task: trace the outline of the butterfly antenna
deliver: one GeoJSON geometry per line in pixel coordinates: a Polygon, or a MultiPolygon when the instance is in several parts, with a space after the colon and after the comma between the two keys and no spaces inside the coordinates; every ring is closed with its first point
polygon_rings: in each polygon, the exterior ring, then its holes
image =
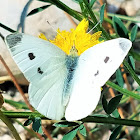
{"type": "Polygon", "coordinates": [[[49,21],[46,20],[47,22],[53,30],[63,38],[68,44],[69,45],[70,45],[62,35],[50,24],[49,21]]]}
{"type": "Polygon", "coordinates": [[[89,33],[93,30],[100,24],[101,20],[99,20],[99,22],[88,32],[86,33],[89,33]]]}

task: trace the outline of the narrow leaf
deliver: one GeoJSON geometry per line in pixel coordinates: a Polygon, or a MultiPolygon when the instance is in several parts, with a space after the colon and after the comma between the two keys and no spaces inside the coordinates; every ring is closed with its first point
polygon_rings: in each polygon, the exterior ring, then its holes
{"type": "Polygon", "coordinates": [[[29,125],[34,121],[30,118],[24,122],[24,126],[27,126],[29,125]]]}
{"type": "Polygon", "coordinates": [[[97,0],[91,0],[90,3],[90,7],[92,8],[94,4],[96,1],[97,0]]]}
{"type": "Polygon", "coordinates": [[[122,97],[122,93],[121,95],[118,95],[111,99],[108,104],[108,114],[111,114],[117,107],[122,97]]]}
{"type": "Polygon", "coordinates": [[[136,90],[136,91],[140,92],[140,85],[136,90]]]}
{"type": "MultiPolygon", "coordinates": [[[[126,89],[121,88],[121,87],[110,81],[107,81],[106,84],[113,88],[114,89],[123,94],[128,96],[131,96],[133,98],[137,99],[137,100],[140,100],[140,95],[126,89]]],[[[137,77],[138,78],[138,77],[137,77]]],[[[137,80],[138,80],[138,79],[137,80]]]]}
{"type": "Polygon", "coordinates": [[[53,126],[58,127],[68,127],[80,125],[79,124],[75,122],[71,122],[65,121],[64,122],[60,122],[53,124],[53,126]]]}
{"type": "Polygon", "coordinates": [[[122,126],[119,126],[115,128],[112,133],[109,139],[110,140],[116,140],[116,139],[122,128],[122,126]]]}
{"type": "Polygon", "coordinates": [[[131,31],[131,41],[134,42],[135,40],[138,28],[138,26],[136,25],[134,25],[131,31]]]}
{"type": "Polygon", "coordinates": [[[115,30],[120,37],[129,38],[128,33],[128,31],[121,20],[115,16],[113,18],[113,25],[115,30]]]}
{"type": "Polygon", "coordinates": [[[100,9],[100,16],[101,24],[103,22],[104,18],[104,12],[106,4],[103,4],[100,9]]]}
{"type": "Polygon", "coordinates": [[[39,133],[42,134],[43,133],[41,125],[41,118],[40,117],[36,117],[33,122],[32,127],[34,131],[39,133]]]}
{"type": "Polygon", "coordinates": [[[108,103],[104,95],[102,97],[102,104],[104,109],[107,114],[108,114],[108,103]]]}
{"type": "Polygon", "coordinates": [[[115,109],[112,113],[112,115],[116,118],[120,118],[120,115],[117,109],[115,109]]]}
{"type": "Polygon", "coordinates": [[[124,83],[124,82],[120,68],[118,68],[116,72],[116,79],[120,87],[123,87],[124,83]]]}
{"type": "Polygon", "coordinates": [[[135,69],[135,62],[132,56],[130,56],[128,57],[128,61],[129,65],[133,68],[134,71],[135,69]]]}
{"type": "Polygon", "coordinates": [[[27,16],[30,16],[38,13],[42,11],[51,6],[52,5],[47,5],[34,9],[30,12],[29,12],[27,16]]]}
{"type": "Polygon", "coordinates": [[[0,120],[2,120],[7,126],[11,131],[11,132],[13,135],[15,139],[16,140],[21,140],[21,139],[17,131],[12,123],[12,122],[8,117],[4,115],[2,111],[0,109],[0,120]]]}
{"type": "Polygon", "coordinates": [[[129,62],[125,61],[123,62],[125,66],[131,75],[134,80],[140,85],[140,80],[136,73],[134,71],[128,63],[129,62]]]}
{"type": "Polygon", "coordinates": [[[73,140],[76,135],[79,128],[79,126],[78,126],[74,128],[66,134],[64,136],[62,140],[73,140]]]}
{"type": "Polygon", "coordinates": [[[71,0],[77,3],[82,3],[84,1],[82,0],[71,0]]]}
{"type": "Polygon", "coordinates": [[[87,135],[86,133],[86,129],[84,125],[82,124],[81,126],[80,124],[79,131],[82,135],[86,137],[87,135]]]}
{"type": "Polygon", "coordinates": [[[140,53],[134,51],[130,51],[130,53],[133,57],[134,59],[140,61],[140,53]]]}
{"type": "Polygon", "coordinates": [[[25,103],[25,102],[20,101],[18,102],[11,100],[5,99],[5,102],[11,105],[12,106],[13,106],[19,109],[29,109],[25,103]]]}

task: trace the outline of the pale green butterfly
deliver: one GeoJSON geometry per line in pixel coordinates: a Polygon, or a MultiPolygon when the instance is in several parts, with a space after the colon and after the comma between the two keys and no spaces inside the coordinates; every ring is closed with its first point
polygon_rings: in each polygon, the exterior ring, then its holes
{"type": "Polygon", "coordinates": [[[130,49],[132,45],[131,41],[124,38],[120,38],[107,41],[96,45],[90,48],[85,51],[79,56],[74,56],[68,55],[63,51],[55,45],[45,40],[41,39],[28,35],[20,33],[17,33],[6,36],[6,43],[10,51],[12,56],[16,63],[27,79],[30,83],[29,88],[29,98],[30,102],[34,108],[42,114],[51,119],[59,120],[65,116],[66,120],[71,121],[82,119],[92,113],[92,112],[96,107],[100,98],[101,88],[116,70],[120,65],[130,49]]]}

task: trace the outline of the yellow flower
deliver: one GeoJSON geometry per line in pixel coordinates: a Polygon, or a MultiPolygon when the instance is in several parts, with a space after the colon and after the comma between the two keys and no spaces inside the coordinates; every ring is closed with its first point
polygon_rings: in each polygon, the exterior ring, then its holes
{"type": "MultiPolygon", "coordinates": [[[[79,24],[76,29],[71,29],[71,31],[70,32],[63,30],[64,31],[60,31],[58,28],[57,33],[58,31],[57,35],[54,40],[49,40],[50,42],[54,44],[61,49],[68,55],[78,56],[86,50],[91,47],[99,43],[100,43],[99,38],[100,37],[102,32],[101,31],[97,32],[92,35],[88,33],[86,33],[87,30],[89,25],[88,21],[85,19],[83,19],[79,24]]],[[[44,36],[40,36],[40,38],[44,39],[44,36]]],[[[46,38],[45,39],[46,41],[46,38]]]]}

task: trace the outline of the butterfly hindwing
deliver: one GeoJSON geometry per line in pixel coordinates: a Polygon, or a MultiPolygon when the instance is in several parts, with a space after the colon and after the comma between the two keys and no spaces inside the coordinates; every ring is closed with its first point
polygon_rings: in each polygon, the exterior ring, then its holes
{"type": "Polygon", "coordinates": [[[48,41],[37,38],[32,36],[19,33],[15,33],[17,34],[8,35],[6,38],[6,43],[16,63],[27,79],[30,83],[29,88],[29,98],[32,105],[41,113],[51,119],[54,119],[59,120],[63,117],[65,109],[65,107],[62,102],[62,98],[64,82],[67,74],[67,70],[65,64],[65,60],[66,54],[61,50],[57,47],[48,41]]]}
{"type": "Polygon", "coordinates": [[[129,40],[121,38],[120,38],[101,43],[94,46],[85,51],[79,58],[76,70],[74,75],[73,80],[71,87],[71,97],[68,106],[67,105],[65,116],[67,120],[71,121],[80,119],[85,117],[91,113],[96,107],[100,98],[101,88],[116,70],[120,65],[130,49],[132,44],[129,40]]]}

